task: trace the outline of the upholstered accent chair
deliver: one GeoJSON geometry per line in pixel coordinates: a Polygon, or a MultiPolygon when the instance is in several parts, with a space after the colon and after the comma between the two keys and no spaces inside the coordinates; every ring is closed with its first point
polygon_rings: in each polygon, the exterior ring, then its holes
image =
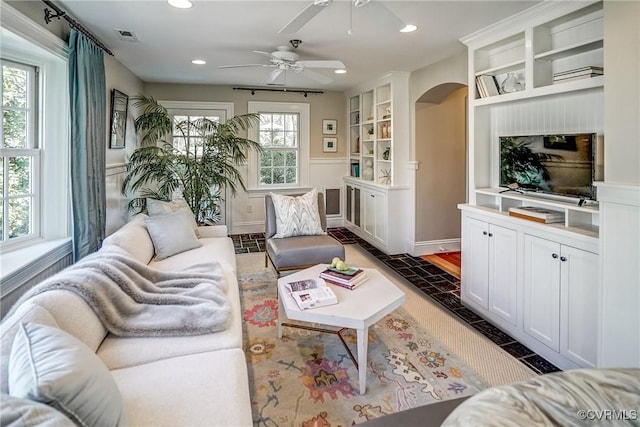
{"type": "MultiPolygon", "coordinates": [[[[321,263],[330,263],[335,256],[344,259],[345,253],[344,246],[331,236],[327,235],[303,235],[281,238],[273,237],[277,234],[276,211],[271,195],[265,195],[265,267],[271,262],[279,278],[282,271],[303,269],[321,263]]],[[[319,192],[317,198],[321,229],[326,231],[327,227],[324,199],[324,194],[319,192]]]]}

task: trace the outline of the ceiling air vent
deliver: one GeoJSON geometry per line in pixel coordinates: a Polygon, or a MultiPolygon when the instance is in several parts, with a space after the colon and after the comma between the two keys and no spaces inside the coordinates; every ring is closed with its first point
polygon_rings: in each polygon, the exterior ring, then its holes
{"type": "Polygon", "coordinates": [[[139,41],[137,37],[132,31],[119,29],[114,29],[114,30],[118,35],[121,40],[131,42],[137,42],[139,41]]]}

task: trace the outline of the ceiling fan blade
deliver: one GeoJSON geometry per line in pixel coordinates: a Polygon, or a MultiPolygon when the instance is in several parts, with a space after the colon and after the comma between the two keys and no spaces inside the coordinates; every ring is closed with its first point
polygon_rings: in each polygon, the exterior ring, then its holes
{"type": "Polygon", "coordinates": [[[343,62],[338,60],[309,60],[307,61],[297,61],[297,63],[307,68],[322,68],[341,69],[346,68],[343,62]]]}
{"type": "Polygon", "coordinates": [[[270,76],[269,83],[274,83],[276,80],[284,70],[283,68],[278,67],[270,73],[270,76]]]}
{"type": "Polygon", "coordinates": [[[302,73],[306,76],[323,84],[327,84],[333,81],[332,79],[316,72],[309,70],[305,68],[302,73]]]}
{"type": "Polygon", "coordinates": [[[225,68],[233,68],[252,67],[270,67],[273,65],[261,64],[242,64],[238,65],[227,65],[219,66],[217,67],[222,69],[225,68]]]}
{"type": "Polygon", "coordinates": [[[263,51],[258,51],[254,50],[253,53],[261,54],[267,56],[271,57],[272,55],[271,53],[263,51]]]}
{"type": "Polygon", "coordinates": [[[372,1],[363,7],[379,25],[387,28],[392,31],[396,32],[403,28],[405,25],[399,17],[379,1],[372,1]]]}
{"type": "Polygon", "coordinates": [[[317,5],[315,1],[311,3],[288,23],[284,27],[278,31],[278,34],[291,34],[295,33],[299,30],[318,14],[327,7],[330,2],[326,4],[318,4],[317,5]]]}

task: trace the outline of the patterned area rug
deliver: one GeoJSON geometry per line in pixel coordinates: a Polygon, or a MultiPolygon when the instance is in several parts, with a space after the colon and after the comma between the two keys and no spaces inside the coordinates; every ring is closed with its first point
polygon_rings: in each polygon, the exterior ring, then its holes
{"type": "MultiPolygon", "coordinates": [[[[345,426],[364,422],[370,419],[424,405],[473,394],[488,387],[481,379],[431,336],[427,330],[420,326],[401,308],[388,315],[369,329],[369,338],[366,394],[360,396],[358,388],[358,372],[337,335],[285,327],[282,340],[277,339],[277,304],[274,273],[267,272],[243,275],[239,278],[244,322],[244,343],[249,372],[254,426],[345,426]]],[[[355,330],[344,334],[352,352],[357,355],[355,330]]]]}

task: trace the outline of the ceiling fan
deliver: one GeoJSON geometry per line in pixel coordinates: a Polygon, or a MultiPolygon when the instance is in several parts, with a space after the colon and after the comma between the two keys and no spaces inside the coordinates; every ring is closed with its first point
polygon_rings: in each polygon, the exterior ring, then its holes
{"type": "Polygon", "coordinates": [[[305,75],[319,82],[326,84],[333,80],[319,73],[314,72],[308,69],[311,68],[345,69],[344,62],[337,60],[299,60],[299,55],[294,50],[303,42],[300,40],[290,40],[291,47],[287,46],[279,46],[274,52],[254,51],[252,52],[269,57],[270,64],[252,64],[230,65],[217,66],[222,69],[227,68],[262,67],[274,68],[270,75],[269,83],[274,83],[279,76],[285,71],[290,70],[299,73],[304,71],[305,75]]]}
{"type": "MultiPolygon", "coordinates": [[[[407,27],[397,16],[379,1],[365,0],[351,0],[350,7],[363,8],[366,6],[367,11],[377,20],[379,24],[392,29],[407,32],[412,31],[416,28],[409,30],[402,30],[407,27]]],[[[297,32],[317,15],[333,3],[333,0],[313,0],[310,4],[283,27],[277,33],[292,34],[297,32]]],[[[351,28],[349,28],[349,33],[351,33],[351,28]]]]}

